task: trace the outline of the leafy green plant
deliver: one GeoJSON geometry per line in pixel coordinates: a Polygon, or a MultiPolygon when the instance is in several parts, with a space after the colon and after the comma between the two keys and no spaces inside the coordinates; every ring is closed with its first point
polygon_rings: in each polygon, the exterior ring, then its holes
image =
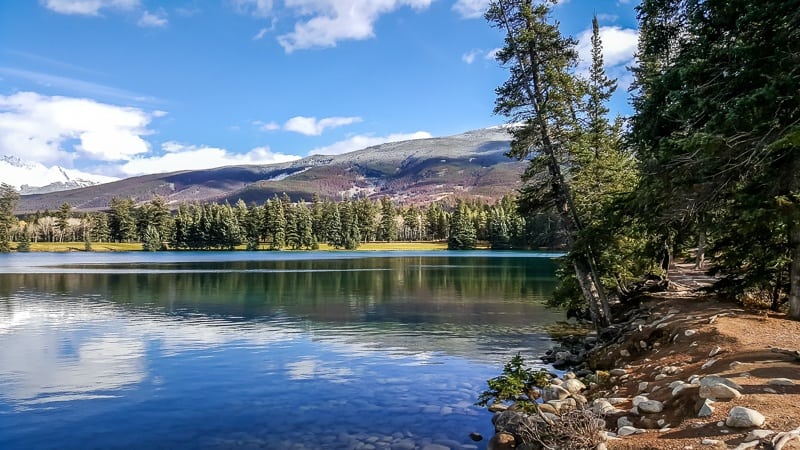
{"type": "Polygon", "coordinates": [[[519,353],[504,365],[502,374],[487,381],[488,389],[481,393],[475,405],[484,406],[497,403],[510,402],[517,407],[527,412],[536,412],[537,399],[541,396],[541,389],[549,385],[550,375],[545,369],[534,370],[525,366],[525,362],[519,353]]]}

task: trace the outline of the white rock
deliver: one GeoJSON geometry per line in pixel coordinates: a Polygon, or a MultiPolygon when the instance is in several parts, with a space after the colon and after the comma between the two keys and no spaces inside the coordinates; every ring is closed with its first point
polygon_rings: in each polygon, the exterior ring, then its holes
{"type": "Polygon", "coordinates": [[[720,441],[713,439],[706,438],[701,441],[702,446],[703,445],[717,445],[720,441]]]}
{"type": "Polygon", "coordinates": [[[609,414],[617,409],[607,401],[603,400],[596,400],[593,404],[592,409],[595,413],[600,414],[609,414]]]}
{"type": "Polygon", "coordinates": [[[698,413],[698,417],[707,417],[712,415],[715,410],[715,408],[711,405],[715,402],[709,399],[705,399],[698,413]]]}
{"type": "Polygon", "coordinates": [[[649,385],[649,383],[645,381],[638,383],[638,393],[640,393],[646,391],[649,385]]]}
{"type": "Polygon", "coordinates": [[[629,351],[625,349],[623,349],[619,351],[620,355],[620,356],[625,357],[630,357],[631,355],[629,351]]]}
{"type": "Polygon", "coordinates": [[[587,387],[579,380],[574,378],[570,378],[564,382],[563,386],[569,393],[574,394],[579,393],[587,387]]]}
{"type": "Polygon", "coordinates": [[[663,374],[670,375],[676,375],[682,371],[682,369],[676,366],[666,366],[661,369],[661,373],[663,374]]]}
{"type": "Polygon", "coordinates": [[[664,419],[660,419],[656,422],[659,427],[664,427],[665,423],[666,425],[666,420],[664,419]]]}
{"type": "Polygon", "coordinates": [[[704,376],[700,381],[700,386],[709,386],[717,384],[723,384],[736,390],[741,391],[742,387],[734,382],[726,378],[720,376],[714,375],[704,376]]]}
{"type": "Polygon", "coordinates": [[[567,372],[563,375],[564,380],[574,379],[577,378],[575,373],[571,371],[567,372]]]}
{"type": "Polygon", "coordinates": [[[639,429],[632,426],[625,426],[620,428],[617,432],[618,436],[626,436],[634,434],[638,434],[644,432],[644,430],[639,429]]]}
{"type": "Polygon", "coordinates": [[[637,407],[640,403],[650,400],[645,396],[641,395],[637,395],[632,399],[632,403],[634,407],[637,407]]]}
{"type": "Polygon", "coordinates": [[[739,361],[734,361],[729,364],[729,368],[731,369],[735,369],[741,366],[746,364],[739,361]]]}
{"type": "Polygon", "coordinates": [[[701,385],[699,389],[699,397],[704,399],[723,400],[729,400],[741,397],[742,395],[739,391],[723,384],[716,384],[709,386],[705,386],[701,385]]]}
{"type": "Polygon", "coordinates": [[[668,385],[670,389],[674,389],[676,387],[686,383],[681,380],[675,380],[668,385]]]}
{"type": "Polygon", "coordinates": [[[647,349],[647,345],[646,341],[642,340],[640,340],[639,345],[641,349],[647,349]]]}
{"type": "Polygon", "coordinates": [[[709,357],[713,357],[720,353],[722,349],[720,346],[716,346],[710,351],[709,356],[709,357]]]}
{"type": "Polygon", "coordinates": [[[715,358],[708,361],[701,366],[701,370],[706,369],[710,367],[716,363],[719,360],[715,358]]]}
{"type": "Polygon", "coordinates": [[[634,425],[633,424],[630,419],[626,416],[622,416],[617,419],[617,427],[620,428],[628,426],[626,427],[631,427],[634,425]]]}
{"type": "Polygon", "coordinates": [[[753,430],[748,433],[749,434],[745,437],[744,442],[749,442],[764,439],[776,433],[774,431],[766,430],[753,430]]]}
{"type": "Polygon", "coordinates": [[[550,384],[562,386],[564,383],[564,381],[558,378],[554,378],[550,380],[550,384]]]}
{"type": "Polygon", "coordinates": [[[650,413],[658,413],[663,411],[663,403],[659,401],[655,400],[648,400],[638,403],[637,407],[641,412],[650,413]]]}
{"type": "Polygon", "coordinates": [[[621,397],[614,397],[610,398],[604,399],[605,400],[612,405],[618,405],[626,402],[628,399],[621,397]]]}
{"type": "Polygon", "coordinates": [[[555,400],[562,400],[570,396],[570,392],[566,389],[560,386],[556,385],[552,385],[543,389],[543,397],[544,401],[555,400]]]}
{"type": "Polygon", "coordinates": [[[656,381],[660,381],[668,377],[668,375],[662,373],[655,376],[654,379],[656,381]]]}
{"type": "Polygon", "coordinates": [[[775,379],[770,379],[767,383],[768,385],[775,386],[791,386],[795,384],[792,380],[785,378],[773,378],[775,379]]]}
{"type": "Polygon", "coordinates": [[[777,394],[778,392],[774,389],[767,387],[768,388],[764,388],[763,391],[772,394],[777,394]]]}
{"type": "Polygon", "coordinates": [[[688,337],[695,335],[697,332],[697,330],[689,329],[690,330],[685,330],[684,335],[688,337]]]}
{"type": "Polygon", "coordinates": [[[739,406],[732,408],[725,423],[728,427],[740,428],[757,427],[763,425],[765,418],[762,414],[755,410],[739,406]]]}

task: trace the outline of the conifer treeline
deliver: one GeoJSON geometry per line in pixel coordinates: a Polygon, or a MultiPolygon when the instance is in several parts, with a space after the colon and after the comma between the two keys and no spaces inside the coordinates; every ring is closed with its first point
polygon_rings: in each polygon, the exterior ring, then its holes
{"type": "Polygon", "coordinates": [[[455,205],[433,203],[425,207],[413,205],[395,205],[387,196],[377,200],[364,198],[333,201],[316,196],[309,202],[292,202],[286,194],[266,200],[262,205],[247,205],[241,200],[234,205],[211,203],[183,203],[172,213],[163,198],[158,197],[137,207],[131,198],[113,198],[108,211],[76,215],[66,202],[56,213],[45,212],[29,215],[12,228],[11,239],[20,242],[54,242],[85,240],[88,246],[92,242],[141,242],[144,250],[225,250],[245,246],[247,250],[317,249],[322,242],[336,249],[356,249],[361,243],[400,241],[447,241],[449,249],[474,249],[480,240],[494,249],[515,249],[559,246],[562,242],[554,216],[546,214],[524,218],[517,212],[515,199],[510,195],[491,205],[477,201],[458,200],[455,205]]]}

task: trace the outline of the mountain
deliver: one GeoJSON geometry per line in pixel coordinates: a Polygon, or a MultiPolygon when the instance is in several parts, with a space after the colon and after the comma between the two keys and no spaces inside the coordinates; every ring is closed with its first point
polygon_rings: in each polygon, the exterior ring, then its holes
{"type": "Polygon", "coordinates": [[[132,197],[137,203],[149,201],[154,195],[161,195],[174,208],[183,202],[198,201],[235,202],[241,199],[248,203],[261,203],[276,194],[286,193],[294,200],[310,200],[314,192],[334,200],[355,196],[390,196],[395,202],[419,204],[455,197],[476,197],[493,201],[520,187],[520,177],[526,163],[510,159],[504,155],[509,149],[511,137],[504,126],[467,132],[455,136],[388,143],[340,155],[315,155],[291,162],[265,165],[247,165],[139,176],[104,184],[51,193],[21,196],[17,212],[21,214],[56,209],[65,202],[82,211],[106,209],[113,197],[132,197]]]}
{"type": "Polygon", "coordinates": [[[0,155],[0,180],[18,189],[22,195],[48,193],[58,191],[85,187],[117,180],[114,178],[88,174],[80,171],[67,169],[59,166],[48,167],[40,163],[25,161],[13,156],[5,155],[0,155]]]}

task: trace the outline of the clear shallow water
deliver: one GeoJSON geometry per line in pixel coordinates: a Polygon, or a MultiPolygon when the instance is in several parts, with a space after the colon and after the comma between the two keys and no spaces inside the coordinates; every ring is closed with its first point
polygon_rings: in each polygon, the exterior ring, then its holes
{"type": "Polygon", "coordinates": [[[404,253],[183,252],[179,253],[57,254],[0,255],[0,448],[421,448],[432,442],[452,448],[475,448],[468,435],[472,430],[490,436],[489,414],[472,405],[488,378],[497,375],[505,361],[518,351],[533,356],[551,345],[543,328],[564,317],[561,312],[545,309],[542,303],[554,288],[552,255],[537,253],[444,252],[404,253]]]}

